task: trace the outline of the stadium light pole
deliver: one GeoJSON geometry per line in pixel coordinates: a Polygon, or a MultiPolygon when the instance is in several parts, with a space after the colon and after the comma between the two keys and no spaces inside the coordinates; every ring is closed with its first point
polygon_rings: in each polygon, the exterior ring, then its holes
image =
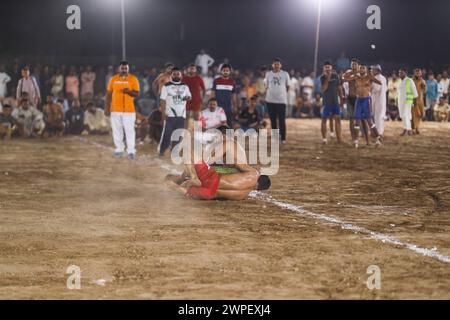
{"type": "Polygon", "coordinates": [[[322,4],[322,0],[318,0],[318,5],[317,20],[316,29],[315,42],[314,61],[314,68],[313,70],[314,78],[315,80],[317,76],[318,60],[319,42],[320,30],[320,24],[321,16],[322,4]]]}
{"type": "Polygon", "coordinates": [[[124,1],[126,0],[121,0],[121,14],[122,32],[122,60],[126,60],[126,39],[125,18],[125,6],[124,1]]]}

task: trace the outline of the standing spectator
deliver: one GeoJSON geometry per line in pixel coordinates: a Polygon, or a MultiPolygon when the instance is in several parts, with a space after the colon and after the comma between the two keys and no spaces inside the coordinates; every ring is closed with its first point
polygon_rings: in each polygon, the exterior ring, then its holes
{"type": "Polygon", "coordinates": [[[0,100],[3,98],[5,98],[7,94],[7,83],[11,81],[11,77],[5,72],[5,68],[4,65],[0,65],[0,100]]]}
{"type": "Polygon", "coordinates": [[[73,100],[72,104],[68,111],[67,111],[65,116],[66,126],[66,133],[69,134],[76,135],[80,135],[82,132],[84,128],[84,112],[78,99],[74,100],[73,100]]]}
{"type": "Polygon", "coordinates": [[[408,135],[412,135],[411,124],[412,116],[411,109],[415,103],[415,99],[419,96],[415,85],[412,79],[407,76],[407,72],[405,68],[401,68],[399,72],[399,83],[397,88],[398,98],[398,102],[399,114],[402,120],[404,129],[401,136],[408,135]]]}
{"type": "Polygon", "coordinates": [[[157,104],[159,104],[159,99],[161,92],[162,89],[165,84],[171,81],[171,77],[172,69],[174,68],[174,64],[170,62],[167,62],[164,67],[164,71],[158,75],[155,79],[152,84],[152,88],[154,93],[157,98],[157,104]]]}
{"type": "Polygon", "coordinates": [[[221,76],[214,80],[213,85],[212,97],[216,98],[219,106],[223,108],[226,114],[227,118],[227,123],[230,128],[232,127],[233,113],[237,112],[236,82],[230,77],[232,69],[230,65],[224,64],[221,70],[221,76]]]}
{"type": "Polygon", "coordinates": [[[205,88],[205,97],[203,98],[208,98],[212,96],[212,91],[214,80],[214,72],[210,69],[207,74],[206,76],[202,77],[204,82],[205,88]]]}
{"type": "Polygon", "coordinates": [[[66,93],[67,95],[72,94],[74,99],[78,99],[80,98],[79,93],[79,79],[78,75],[74,66],[73,65],[70,69],[69,73],[66,77],[65,81],[66,87],[66,93]]]}
{"type": "Polygon", "coordinates": [[[397,91],[399,83],[398,75],[397,75],[394,71],[392,75],[388,80],[388,100],[391,107],[390,109],[393,110],[398,107],[398,91],[397,91]]]}
{"type": "Polygon", "coordinates": [[[204,49],[201,49],[195,60],[195,64],[201,68],[201,74],[202,76],[206,76],[210,67],[214,64],[214,60],[211,56],[206,53],[204,49]]]}
{"type": "Polygon", "coordinates": [[[41,75],[40,82],[40,89],[42,97],[46,98],[49,94],[51,94],[52,83],[51,79],[52,80],[51,70],[49,66],[44,66],[43,71],[41,75]]]}
{"type": "Polygon", "coordinates": [[[264,97],[266,90],[265,83],[264,81],[267,70],[267,68],[268,67],[264,66],[260,68],[258,77],[256,81],[256,92],[259,96],[260,97],[264,97]]]}
{"type": "Polygon", "coordinates": [[[19,81],[17,86],[16,95],[18,102],[24,93],[28,93],[28,99],[27,103],[29,103],[33,106],[37,108],[39,107],[41,100],[41,96],[38,84],[35,78],[30,75],[30,71],[28,66],[25,66],[22,70],[22,77],[19,81]]]}
{"type": "Polygon", "coordinates": [[[438,100],[438,83],[434,77],[434,74],[430,73],[427,80],[426,79],[426,84],[428,89],[426,93],[426,102],[425,119],[429,121],[433,121],[433,108],[438,100]]]}
{"type": "Polygon", "coordinates": [[[274,58],[272,65],[272,71],[267,72],[265,79],[266,89],[267,87],[266,100],[272,129],[280,129],[281,143],[286,144],[286,116],[287,94],[289,88],[290,78],[288,73],[282,70],[282,64],[280,59],[274,58]]]}
{"type": "Polygon", "coordinates": [[[96,79],[96,75],[94,71],[93,73],[92,66],[88,65],[85,70],[81,75],[81,95],[84,100],[87,97],[93,97],[94,95],[94,84],[96,79]]]}
{"type": "Polygon", "coordinates": [[[449,97],[450,77],[449,79],[447,70],[444,70],[442,73],[442,78],[440,81],[440,83],[442,87],[442,93],[447,102],[449,97]]]}
{"type": "Polygon", "coordinates": [[[179,68],[173,67],[171,75],[171,81],[162,87],[160,99],[160,108],[164,122],[163,133],[158,148],[159,156],[164,156],[165,151],[170,145],[174,146],[176,144],[171,140],[171,136],[174,131],[178,129],[182,129],[185,127],[186,109],[186,101],[191,100],[191,94],[188,86],[182,83],[182,74],[179,68]]]}
{"type": "Polygon", "coordinates": [[[55,74],[52,76],[51,81],[52,84],[51,93],[53,96],[58,97],[63,93],[64,85],[64,78],[60,68],[57,68],[55,74]]]}
{"type": "Polygon", "coordinates": [[[108,89],[108,87],[111,79],[114,75],[114,67],[112,66],[108,66],[108,71],[106,75],[105,76],[105,87],[104,87],[107,91],[108,89]]]}
{"type": "Polygon", "coordinates": [[[208,108],[201,112],[200,121],[203,129],[205,130],[217,128],[223,125],[227,125],[227,120],[225,112],[223,108],[219,107],[216,98],[210,98],[208,102],[208,108]]]}
{"type": "Polygon", "coordinates": [[[119,65],[119,73],[111,78],[108,88],[107,100],[105,110],[105,116],[111,116],[111,125],[113,133],[113,137],[115,148],[114,157],[122,157],[125,149],[124,140],[124,132],[125,134],[128,157],[131,160],[135,159],[135,138],[136,134],[135,130],[136,112],[134,104],[134,99],[139,96],[140,89],[138,79],[133,75],[129,73],[129,63],[123,60],[119,65]]]}
{"type": "Polygon", "coordinates": [[[414,105],[412,109],[412,127],[416,134],[420,134],[419,128],[421,123],[422,118],[425,112],[424,109],[424,101],[425,95],[427,91],[427,86],[425,82],[422,77],[422,71],[419,67],[414,70],[414,75],[413,80],[416,87],[417,93],[418,91],[418,96],[414,105]]]}
{"type": "Polygon", "coordinates": [[[188,127],[189,115],[192,111],[193,115],[194,121],[198,121],[202,105],[203,98],[205,94],[205,86],[203,80],[197,73],[197,66],[192,63],[188,66],[187,75],[183,77],[183,83],[187,85],[192,96],[192,99],[187,102],[186,111],[186,127],[188,127]]]}
{"type": "Polygon", "coordinates": [[[387,81],[385,77],[381,73],[381,65],[376,65],[372,67],[372,71],[374,76],[382,85],[372,82],[371,96],[372,98],[372,108],[374,120],[377,129],[380,136],[383,136],[384,132],[384,123],[386,115],[386,101],[387,85],[387,81]]]}

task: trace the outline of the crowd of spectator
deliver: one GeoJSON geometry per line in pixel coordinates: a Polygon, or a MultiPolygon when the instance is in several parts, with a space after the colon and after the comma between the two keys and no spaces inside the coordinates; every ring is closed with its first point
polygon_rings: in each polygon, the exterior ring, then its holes
{"type": "MultiPolygon", "coordinates": [[[[33,66],[17,63],[6,66],[0,64],[0,137],[29,137],[71,134],[102,134],[110,132],[109,119],[103,112],[109,79],[116,73],[115,67],[91,66],[50,66],[37,64],[33,66]]],[[[233,80],[234,86],[232,92],[234,99],[232,113],[220,114],[220,98],[213,94],[215,81],[221,74],[222,67],[229,64],[228,59],[218,63],[204,52],[200,52],[195,61],[204,85],[204,94],[202,98],[202,119],[215,119],[244,129],[264,127],[268,111],[265,101],[266,89],[264,80],[271,67],[263,66],[256,70],[242,70],[231,68],[229,78],[233,80]]],[[[289,69],[289,85],[286,110],[286,118],[320,118],[323,104],[319,78],[306,69],[299,70],[289,69]]],[[[158,109],[159,91],[155,84],[160,76],[167,73],[167,64],[161,71],[156,66],[141,68],[131,67],[130,72],[138,78],[141,91],[135,101],[137,116],[138,139],[144,140],[153,111],[158,109]]],[[[425,108],[424,121],[450,121],[449,93],[450,81],[449,70],[430,70],[422,69],[427,86],[427,91],[424,98],[425,108]]],[[[385,75],[388,81],[386,120],[399,120],[399,114],[397,104],[397,71],[385,75]]],[[[347,69],[345,57],[337,60],[337,72],[341,74],[347,69]]],[[[347,117],[345,103],[342,109],[342,118],[347,117]]],[[[187,73],[188,66],[182,70],[187,73]]]]}

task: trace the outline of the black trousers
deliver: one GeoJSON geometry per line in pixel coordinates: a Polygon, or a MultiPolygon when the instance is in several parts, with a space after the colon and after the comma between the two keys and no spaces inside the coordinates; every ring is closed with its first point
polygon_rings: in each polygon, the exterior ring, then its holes
{"type": "Polygon", "coordinates": [[[271,122],[271,128],[274,129],[279,129],[281,138],[282,141],[286,140],[286,104],[267,103],[269,117],[271,122]]]}
{"type": "Polygon", "coordinates": [[[160,142],[159,147],[159,155],[163,155],[167,148],[170,146],[173,148],[179,141],[171,141],[171,137],[173,132],[177,129],[184,129],[185,123],[185,118],[181,117],[167,117],[165,122],[164,123],[163,131],[160,142]]]}

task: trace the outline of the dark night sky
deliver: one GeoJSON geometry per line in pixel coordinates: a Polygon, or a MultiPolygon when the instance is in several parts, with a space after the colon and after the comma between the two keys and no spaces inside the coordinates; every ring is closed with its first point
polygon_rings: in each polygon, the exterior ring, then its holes
{"type": "MultiPolygon", "coordinates": [[[[293,67],[312,64],[316,15],[316,4],[311,0],[126,0],[127,36],[127,48],[129,57],[175,59],[185,62],[193,59],[200,48],[204,47],[218,60],[228,56],[233,64],[255,66],[277,55],[293,67]],[[180,39],[180,30],[183,23],[185,32],[184,40],[180,39]]],[[[426,65],[432,62],[450,64],[450,0],[323,0],[330,3],[324,5],[321,25],[320,60],[337,57],[341,51],[372,62],[379,61],[401,62],[426,65]],[[381,6],[382,31],[367,30],[366,25],[366,9],[371,3],[381,6]],[[376,46],[375,51],[369,47],[373,42],[376,46]]],[[[120,0],[2,0],[0,6],[0,56],[20,54],[51,56],[101,56],[120,55],[120,0]],[[82,31],[70,31],[66,29],[66,7],[71,4],[80,5],[82,12],[82,31]]]]}

